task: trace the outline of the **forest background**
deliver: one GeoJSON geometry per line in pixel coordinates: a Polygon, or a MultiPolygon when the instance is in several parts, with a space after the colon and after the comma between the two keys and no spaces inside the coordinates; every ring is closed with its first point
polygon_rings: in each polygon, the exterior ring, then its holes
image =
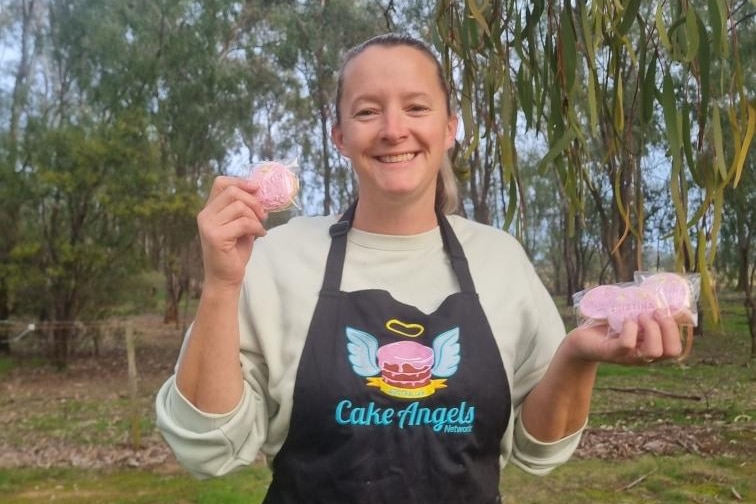
{"type": "Polygon", "coordinates": [[[16,503],[69,498],[71,502],[234,502],[234,494],[263,494],[269,475],[261,466],[237,478],[201,486],[183,476],[164,476],[170,455],[155,431],[152,401],[157,387],[169,374],[201,287],[202,273],[195,219],[217,174],[245,175],[254,162],[266,159],[297,160],[302,187],[296,209],[270,216],[270,227],[296,216],[340,213],[357,192],[350,166],[330,145],[336,73],[344,50],[370,36],[388,31],[407,32],[431,43],[446,68],[461,123],[452,160],[461,185],[462,214],[509,231],[522,243],[570,324],[572,294],[595,284],[630,281],[637,270],[665,270],[699,274],[701,329],[691,360],[643,369],[602,366],[590,425],[575,461],[550,480],[534,482],[510,475],[504,484],[531,498],[506,502],[650,502],[743,502],[756,493],[752,452],[756,444],[753,361],[756,356],[754,285],[756,270],[756,171],[750,150],[756,122],[753,0],[567,1],[465,0],[299,0],[0,0],[0,493],[16,503]],[[151,468],[149,473],[65,472],[69,468],[151,468]],[[137,345],[128,361],[126,340],[137,345]]]}
{"type": "MultiPolygon", "coordinates": [[[[297,160],[302,187],[297,210],[270,219],[274,226],[294,215],[339,213],[354,197],[356,182],[347,162],[330,144],[335,78],[344,50],[372,35],[388,31],[408,32],[434,45],[446,67],[462,122],[453,163],[462,186],[462,211],[471,218],[509,230],[521,240],[553,294],[570,302],[573,293],[596,283],[631,281],[635,270],[664,269],[701,275],[701,310],[718,317],[717,292],[728,286],[744,293],[751,335],[755,339],[753,302],[756,189],[754,157],[748,155],[756,121],[754,101],[754,3],[747,1],[576,2],[460,1],[207,1],[9,0],[0,5],[0,320],[28,319],[51,332],[51,357],[64,368],[77,321],[97,321],[123,312],[125,299],[164,299],[164,322],[179,323],[179,309],[199,293],[202,275],[195,219],[216,174],[244,175],[252,162],[267,159],[297,160]]],[[[14,329],[6,324],[0,335],[0,351],[8,351],[14,329]]]]}

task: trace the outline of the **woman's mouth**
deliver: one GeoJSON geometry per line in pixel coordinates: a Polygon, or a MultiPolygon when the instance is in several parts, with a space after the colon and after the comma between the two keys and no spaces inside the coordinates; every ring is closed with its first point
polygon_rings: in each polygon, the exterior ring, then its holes
{"type": "Polygon", "coordinates": [[[377,158],[380,162],[387,163],[399,163],[409,161],[413,159],[417,155],[414,153],[404,153],[400,154],[380,156],[377,156],[377,158]]]}

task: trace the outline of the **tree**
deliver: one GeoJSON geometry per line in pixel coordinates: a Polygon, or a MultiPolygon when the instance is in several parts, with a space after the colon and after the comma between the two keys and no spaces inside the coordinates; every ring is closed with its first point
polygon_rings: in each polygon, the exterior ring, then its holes
{"type": "MultiPolygon", "coordinates": [[[[3,231],[0,241],[0,321],[8,320],[12,312],[13,297],[12,288],[13,281],[21,276],[18,265],[12,258],[12,253],[18,242],[20,215],[25,202],[26,183],[25,176],[19,169],[19,149],[22,121],[26,111],[29,93],[31,70],[37,49],[33,41],[36,30],[35,22],[39,9],[38,3],[33,0],[26,0],[11,4],[8,10],[10,17],[6,21],[10,26],[4,29],[18,28],[18,48],[19,58],[14,77],[10,100],[1,102],[9,103],[10,107],[8,111],[3,110],[3,116],[7,112],[7,128],[3,128],[0,138],[0,227],[3,231]]],[[[7,327],[3,325],[0,329],[0,354],[10,354],[10,334],[6,332],[7,327]]]]}
{"type": "MultiPolygon", "coordinates": [[[[725,159],[721,148],[717,148],[716,169],[712,177],[702,177],[693,152],[721,144],[721,116],[726,114],[741,132],[756,114],[756,109],[745,100],[745,86],[738,72],[740,57],[734,12],[723,0],[709,1],[706,14],[698,3],[660,2],[648,11],[641,10],[641,1],[590,3],[575,8],[571,2],[502,0],[487,2],[443,0],[437,3],[435,37],[450,70],[458,65],[463,69],[460,100],[465,126],[465,146],[473,146],[481,141],[481,131],[472,117],[472,100],[464,82],[487,81],[490,120],[500,125],[493,140],[508,183],[518,185],[517,156],[513,155],[513,137],[522,118],[527,129],[546,136],[549,147],[540,166],[554,168],[563,182],[568,226],[575,222],[572,217],[585,209],[592,182],[585,167],[590,165],[595,154],[588,146],[588,138],[600,139],[612,177],[613,203],[621,218],[621,227],[607,240],[608,248],[621,255],[615,263],[622,266],[630,255],[641,269],[641,247],[627,244],[628,237],[642,241],[644,220],[640,163],[643,144],[656,124],[662,125],[669,148],[668,195],[675,209],[674,237],[678,271],[695,269],[702,274],[702,293],[717,314],[709,269],[714,258],[706,244],[716,243],[716,227],[708,234],[702,232],[702,216],[710,210],[718,222],[723,208],[722,191],[740,177],[743,167],[742,158],[751,145],[747,135],[734,145],[732,163],[725,159]],[[703,195],[697,208],[686,198],[690,187],[697,187],[703,195]],[[712,62],[733,60],[734,66],[719,65],[719,75],[712,76],[712,62]],[[627,35],[637,29],[639,46],[633,47],[627,35]],[[583,81],[587,83],[584,101],[580,100],[583,81]],[[475,65],[482,57],[488,64],[475,65]]],[[[628,268],[617,269],[618,280],[626,279],[628,268]]],[[[511,189],[509,205],[510,209],[519,193],[511,189]]]]}
{"type": "MultiPolygon", "coordinates": [[[[355,45],[368,37],[385,31],[380,10],[372,3],[341,0],[329,0],[320,2],[307,2],[290,7],[285,7],[278,11],[274,21],[281,31],[281,37],[274,49],[278,63],[284,70],[292,71],[303,84],[308,98],[297,117],[308,126],[309,131],[317,133],[311,144],[318,146],[317,150],[303,152],[304,161],[311,165],[320,167],[323,201],[323,215],[330,214],[333,206],[334,178],[340,177],[343,183],[349,179],[343,176],[345,171],[334,173],[334,164],[330,144],[330,127],[333,122],[332,112],[335,99],[335,79],[344,49],[355,45]]],[[[340,164],[335,168],[344,168],[340,164]]]]}

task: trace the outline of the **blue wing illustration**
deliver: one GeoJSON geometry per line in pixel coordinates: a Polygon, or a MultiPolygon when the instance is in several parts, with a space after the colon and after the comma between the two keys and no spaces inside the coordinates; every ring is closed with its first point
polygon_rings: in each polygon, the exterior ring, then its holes
{"type": "Polygon", "coordinates": [[[379,347],[377,339],[369,333],[355,329],[351,327],[346,327],[346,334],[349,341],[347,345],[349,360],[355,373],[364,377],[373,376],[380,373],[380,369],[377,363],[377,351],[379,347]]]}
{"type": "Polygon", "coordinates": [[[452,376],[457,370],[460,358],[459,329],[458,327],[440,334],[433,340],[434,364],[431,373],[433,376],[446,377],[452,376]]]}

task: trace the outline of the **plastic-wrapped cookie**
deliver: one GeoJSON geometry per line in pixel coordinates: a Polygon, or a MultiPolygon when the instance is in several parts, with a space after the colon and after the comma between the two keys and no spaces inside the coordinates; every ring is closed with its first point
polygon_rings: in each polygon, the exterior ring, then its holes
{"type": "Polygon", "coordinates": [[[598,321],[603,321],[607,319],[618,295],[623,289],[616,285],[600,285],[587,290],[579,301],[578,308],[580,314],[583,318],[598,321]]]}
{"type": "Polygon", "coordinates": [[[257,197],[265,209],[270,212],[283,211],[295,205],[295,198],[299,189],[299,181],[297,175],[290,169],[296,165],[282,163],[278,161],[263,161],[253,166],[249,179],[257,183],[260,187],[257,193],[257,197]]]}
{"type": "Polygon", "coordinates": [[[627,320],[637,320],[640,315],[644,313],[652,314],[657,308],[661,307],[660,300],[654,291],[633,286],[623,288],[614,299],[607,318],[610,328],[617,333],[621,332],[623,324],[627,320]]]}
{"type": "Polygon", "coordinates": [[[669,311],[672,316],[676,316],[684,310],[691,308],[691,292],[690,285],[687,279],[680,275],[674,273],[662,272],[647,277],[641,282],[640,287],[644,289],[648,289],[656,293],[661,302],[669,311]]]}

